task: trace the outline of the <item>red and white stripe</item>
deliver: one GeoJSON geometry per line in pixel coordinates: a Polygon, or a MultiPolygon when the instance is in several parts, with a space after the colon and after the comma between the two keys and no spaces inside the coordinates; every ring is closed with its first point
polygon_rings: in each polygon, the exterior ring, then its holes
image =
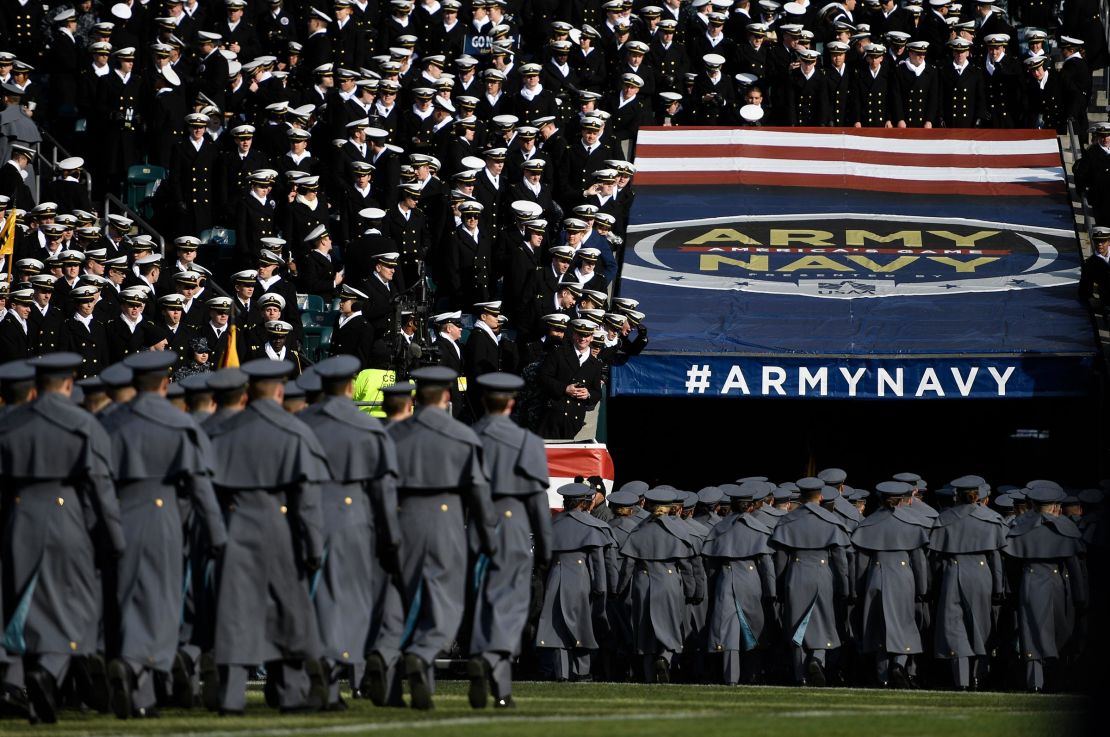
{"type": "Polygon", "coordinates": [[[606,446],[601,443],[552,443],[546,445],[550,485],[548,490],[549,506],[553,509],[562,509],[563,499],[556,491],[565,484],[573,483],[576,476],[599,476],[603,479],[608,493],[612,489],[615,476],[613,463],[606,446]]]}
{"type": "Polygon", "coordinates": [[[932,194],[993,195],[1021,196],[1065,193],[1066,183],[1057,137],[1050,130],[763,128],[641,128],[636,148],[637,183],[645,185],[758,185],[807,187],[932,194]]]}

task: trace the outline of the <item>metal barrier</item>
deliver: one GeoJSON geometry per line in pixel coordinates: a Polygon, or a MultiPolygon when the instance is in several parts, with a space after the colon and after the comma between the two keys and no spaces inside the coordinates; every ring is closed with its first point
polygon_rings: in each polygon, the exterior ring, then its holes
{"type": "MultiPolygon", "coordinates": [[[[1084,193],[1076,181],[1073,173],[1071,176],[1072,184],[1075,188],[1076,196],[1080,203],[1083,216],[1085,232],[1089,235],[1094,225],[1089,206],[1084,193]]],[[[1079,161],[1082,154],[1074,128],[1074,122],[1069,120],[1067,126],[1067,135],[1069,144],[1069,148],[1072,156],[1072,167],[1074,173],[1074,165],[1079,161]]]]}
{"type": "Polygon", "coordinates": [[[143,230],[154,238],[158,243],[161,251],[165,253],[165,241],[162,235],[155,229],[140,215],[133,210],[116,195],[110,193],[105,196],[102,217],[106,218],[110,213],[119,213],[124,215],[139,225],[143,230]]]}

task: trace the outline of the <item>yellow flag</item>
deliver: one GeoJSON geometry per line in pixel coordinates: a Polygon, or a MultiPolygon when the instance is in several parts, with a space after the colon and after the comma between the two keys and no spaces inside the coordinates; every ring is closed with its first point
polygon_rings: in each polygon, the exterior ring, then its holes
{"type": "Polygon", "coordinates": [[[2,229],[0,229],[0,257],[7,257],[6,266],[7,272],[10,278],[13,267],[13,260],[16,231],[16,208],[12,207],[5,221],[2,229]]]}
{"type": "Polygon", "coordinates": [[[228,339],[228,347],[224,354],[221,363],[220,368],[236,368],[240,366],[240,363],[237,351],[237,327],[233,325],[229,328],[228,339]]]}

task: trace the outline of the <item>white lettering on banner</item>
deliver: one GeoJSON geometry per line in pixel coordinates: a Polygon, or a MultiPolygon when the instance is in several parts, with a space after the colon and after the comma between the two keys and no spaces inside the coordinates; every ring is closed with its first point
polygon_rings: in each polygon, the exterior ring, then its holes
{"type": "Polygon", "coordinates": [[[939,397],[945,396],[944,390],[934,369],[930,367],[925,369],[915,395],[917,397],[921,397],[927,391],[933,392],[939,397]]]}
{"type": "Polygon", "coordinates": [[[968,396],[979,370],[978,367],[973,367],[968,371],[968,375],[965,381],[961,375],[958,367],[952,367],[951,372],[959,390],[962,396],[968,396]]]}
{"type": "MultiPolygon", "coordinates": [[[[763,396],[845,396],[849,397],[868,396],[902,398],[908,396],[905,386],[905,367],[877,367],[870,374],[867,367],[850,368],[842,366],[834,374],[825,366],[788,368],[777,366],[761,366],[758,393],[763,396]]],[[[918,398],[927,397],[972,396],[980,371],[980,367],[948,367],[952,383],[947,383],[947,373],[927,365],[922,371],[911,396],[918,398]]],[[[732,365],[718,390],[713,380],[714,372],[710,364],[691,364],[686,373],[686,394],[716,393],[720,395],[753,395],[742,365],[732,365]]],[[[1007,397],[1007,387],[1017,368],[1013,365],[1002,367],[986,366],[994,387],[980,386],[980,396],[993,390],[1000,397],[1007,397]]],[[[758,370],[753,365],[749,370],[758,370]]]]}
{"type": "Polygon", "coordinates": [[[799,395],[805,395],[808,389],[817,389],[818,396],[827,396],[828,371],[826,367],[819,368],[816,373],[811,373],[810,369],[806,367],[799,367],[799,395]]]}
{"type": "Polygon", "coordinates": [[[738,389],[745,395],[749,395],[750,392],[744,375],[739,365],[733,365],[720,392],[722,395],[727,394],[733,389],[738,389]]]}
{"type": "Polygon", "coordinates": [[[786,393],[782,386],[786,379],[786,371],[780,367],[772,366],[765,366],[763,369],[763,379],[762,394],[767,397],[770,393],[770,389],[774,388],[777,394],[784,397],[786,393]]]}
{"type": "Polygon", "coordinates": [[[893,378],[887,369],[879,368],[877,373],[878,379],[877,395],[880,397],[886,396],[886,388],[889,387],[895,397],[903,397],[903,375],[904,371],[901,367],[896,369],[893,378]]]}
{"type": "Polygon", "coordinates": [[[853,397],[857,396],[857,385],[867,371],[862,367],[858,369],[852,374],[847,368],[841,367],[840,372],[844,377],[848,385],[848,393],[849,397],[853,397]]]}
{"type": "Polygon", "coordinates": [[[988,367],[988,371],[996,381],[998,388],[998,396],[1005,396],[1006,394],[1005,387],[1014,370],[1014,366],[1008,366],[1004,374],[1000,375],[995,367],[988,367]]]}

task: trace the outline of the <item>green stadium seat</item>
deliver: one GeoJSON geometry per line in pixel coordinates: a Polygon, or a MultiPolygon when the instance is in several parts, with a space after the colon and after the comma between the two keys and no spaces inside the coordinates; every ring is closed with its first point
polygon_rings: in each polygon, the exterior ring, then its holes
{"type": "Polygon", "coordinates": [[[304,329],[304,355],[311,361],[315,363],[327,357],[329,353],[333,330],[330,326],[312,325],[305,324],[304,329]]]}
{"type": "Polygon", "coordinates": [[[144,164],[131,166],[128,171],[127,180],[127,202],[129,208],[147,218],[153,217],[153,207],[152,202],[154,193],[158,185],[166,176],[166,170],[162,167],[144,164]]]}
{"type": "Polygon", "coordinates": [[[303,309],[319,312],[325,312],[327,308],[326,308],[325,303],[322,297],[318,295],[308,294],[303,309]]]}

